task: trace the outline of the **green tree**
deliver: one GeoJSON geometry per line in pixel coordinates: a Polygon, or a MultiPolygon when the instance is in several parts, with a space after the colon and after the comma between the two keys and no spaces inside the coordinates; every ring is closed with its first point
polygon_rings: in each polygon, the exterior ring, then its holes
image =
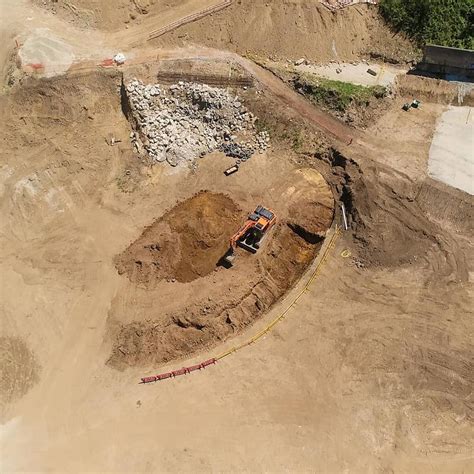
{"type": "Polygon", "coordinates": [[[421,45],[429,43],[447,46],[474,49],[474,0],[381,0],[380,7],[383,17],[398,30],[404,31],[421,45]]]}

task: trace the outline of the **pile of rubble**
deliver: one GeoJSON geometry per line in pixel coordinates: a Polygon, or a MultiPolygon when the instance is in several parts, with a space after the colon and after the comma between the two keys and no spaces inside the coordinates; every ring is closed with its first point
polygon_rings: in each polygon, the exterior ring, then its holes
{"type": "Polygon", "coordinates": [[[167,162],[172,166],[194,162],[196,158],[201,157],[215,150],[220,150],[239,161],[246,161],[256,152],[262,153],[269,147],[269,133],[264,131],[257,133],[254,126],[255,118],[239,101],[225,90],[201,84],[182,82],[168,87],[152,84],[146,85],[135,79],[126,84],[126,89],[132,111],[137,123],[137,133],[132,133],[131,137],[138,149],[140,140],[153,162],[167,162]],[[238,134],[242,140],[237,139],[238,134]]]}

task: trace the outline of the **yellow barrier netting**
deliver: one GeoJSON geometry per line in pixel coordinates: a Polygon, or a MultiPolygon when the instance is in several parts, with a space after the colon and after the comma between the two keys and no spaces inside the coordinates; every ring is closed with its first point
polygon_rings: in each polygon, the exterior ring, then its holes
{"type": "Polygon", "coordinates": [[[257,341],[267,333],[279,322],[280,322],[309,288],[310,286],[320,273],[322,267],[326,261],[330,252],[335,246],[337,238],[339,237],[341,233],[340,229],[336,227],[335,231],[320,260],[317,265],[315,270],[310,277],[304,287],[296,296],[293,300],[280,315],[271,322],[262,330],[248,340],[238,345],[231,348],[225,352],[219,355],[214,358],[216,361],[222,359],[235,352],[257,341]]]}

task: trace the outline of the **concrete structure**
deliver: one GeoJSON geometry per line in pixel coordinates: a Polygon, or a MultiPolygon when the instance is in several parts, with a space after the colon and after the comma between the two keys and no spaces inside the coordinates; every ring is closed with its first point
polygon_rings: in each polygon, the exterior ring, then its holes
{"type": "Polygon", "coordinates": [[[474,196],[474,114],[471,107],[456,107],[450,106],[439,119],[429,154],[428,172],[431,177],[468,193],[474,196]]]}
{"type": "Polygon", "coordinates": [[[474,79],[474,51],[472,50],[454,48],[432,45],[427,45],[424,49],[424,54],[422,62],[417,66],[417,70],[434,75],[440,75],[446,78],[450,76],[462,76],[470,79],[474,79]]]}

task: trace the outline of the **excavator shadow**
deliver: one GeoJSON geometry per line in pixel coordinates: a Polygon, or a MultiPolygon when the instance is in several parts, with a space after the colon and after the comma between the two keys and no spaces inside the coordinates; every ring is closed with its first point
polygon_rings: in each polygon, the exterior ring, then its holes
{"type": "Polygon", "coordinates": [[[231,268],[233,266],[231,262],[228,259],[229,254],[227,251],[218,261],[216,264],[216,267],[223,267],[227,269],[231,268]]]}

